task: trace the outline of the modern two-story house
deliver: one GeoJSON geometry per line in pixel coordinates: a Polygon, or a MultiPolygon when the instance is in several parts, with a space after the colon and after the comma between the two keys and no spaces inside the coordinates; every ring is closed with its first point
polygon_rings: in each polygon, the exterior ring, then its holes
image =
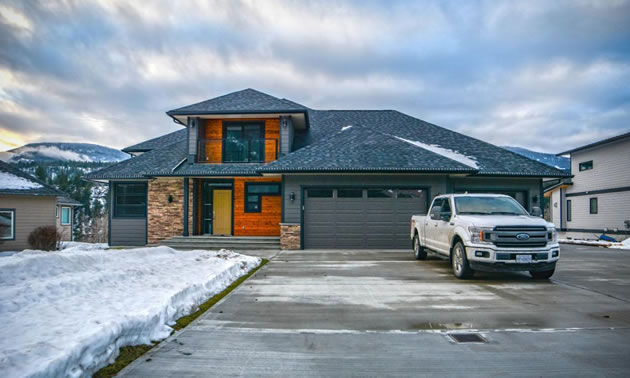
{"type": "Polygon", "coordinates": [[[548,187],[545,194],[550,200],[551,219],[559,230],[567,237],[593,239],[604,232],[618,239],[625,239],[630,233],[630,132],[619,135],[562,152],[557,155],[570,155],[572,179],[555,180],[554,185],[548,187]]]}
{"type": "Polygon", "coordinates": [[[205,235],[232,237],[261,237],[278,238],[283,248],[409,248],[409,221],[412,214],[424,213],[434,195],[453,192],[497,192],[512,195],[528,210],[541,205],[543,178],[568,176],[564,172],[490,144],[426,122],[393,110],[317,110],[251,89],[247,89],[166,112],[180,126],[181,130],[125,148],[132,158],[88,175],[89,179],[109,182],[111,199],[110,224],[110,245],[133,245],[156,244],[175,237],[198,237],[205,235]]]}

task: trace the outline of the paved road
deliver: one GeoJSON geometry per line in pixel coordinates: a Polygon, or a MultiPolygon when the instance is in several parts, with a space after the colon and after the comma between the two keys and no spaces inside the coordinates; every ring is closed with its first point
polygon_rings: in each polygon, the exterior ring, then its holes
{"type": "Polygon", "coordinates": [[[582,246],[564,246],[558,271],[551,281],[535,281],[525,274],[481,274],[475,280],[459,281],[452,276],[448,262],[437,257],[421,262],[413,260],[410,251],[302,251],[277,253],[271,262],[197,321],[127,368],[122,375],[132,377],[257,376],[477,376],[500,375],[527,376],[630,376],[630,252],[582,246]],[[468,344],[454,342],[449,334],[475,330],[488,342],[468,344]]]}

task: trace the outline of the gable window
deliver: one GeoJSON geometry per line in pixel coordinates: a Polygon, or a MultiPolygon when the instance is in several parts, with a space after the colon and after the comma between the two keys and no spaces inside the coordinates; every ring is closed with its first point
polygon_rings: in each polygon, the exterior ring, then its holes
{"type": "Polygon", "coordinates": [[[147,183],[114,183],[114,207],[113,211],[114,217],[121,218],[140,218],[146,216],[147,194],[147,183]]]}
{"type": "Polygon", "coordinates": [[[15,240],[15,210],[11,209],[0,209],[0,240],[15,240]]]}
{"type": "Polygon", "coordinates": [[[584,171],[593,169],[593,160],[579,163],[579,171],[584,171]]]}
{"type": "Polygon", "coordinates": [[[566,211],[567,217],[567,221],[571,221],[572,215],[572,209],[571,204],[572,206],[572,202],[571,200],[567,200],[567,207],[566,211]]]}
{"type": "Polygon", "coordinates": [[[223,146],[223,162],[265,162],[265,156],[264,124],[259,122],[225,122],[223,133],[224,137],[223,146]]]}
{"type": "Polygon", "coordinates": [[[590,198],[589,208],[590,212],[590,214],[598,214],[598,198],[594,197],[595,198],[590,198]]]}
{"type": "Polygon", "coordinates": [[[69,207],[61,207],[61,225],[70,225],[71,223],[71,208],[69,207]]]}
{"type": "Polygon", "coordinates": [[[262,196],[279,196],[281,193],[280,184],[276,183],[246,183],[245,192],[245,212],[262,212],[262,196]]]}

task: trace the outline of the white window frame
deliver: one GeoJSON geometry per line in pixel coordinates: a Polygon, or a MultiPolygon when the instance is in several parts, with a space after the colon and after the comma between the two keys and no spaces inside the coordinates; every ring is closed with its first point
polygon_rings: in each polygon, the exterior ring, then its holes
{"type": "Polygon", "coordinates": [[[10,237],[0,237],[0,240],[15,240],[15,213],[16,213],[15,209],[0,209],[0,212],[11,213],[11,233],[10,237]]]}
{"type": "Polygon", "coordinates": [[[59,218],[59,205],[56,205],[56,218],[59,218]]]}
{"type": "Polygon", "coordinates": [[[61,206],[61,215],[60,224],[63,226],[71,225],[72,221],[72,214],[71,207],[65,206],[61,206]],[[64,223],[63,220],[63,211],[64,209],[68,209],[68,223],[64,223]]]}

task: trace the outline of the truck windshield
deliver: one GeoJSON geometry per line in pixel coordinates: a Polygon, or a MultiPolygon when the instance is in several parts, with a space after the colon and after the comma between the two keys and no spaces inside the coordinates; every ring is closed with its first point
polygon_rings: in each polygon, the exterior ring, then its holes
{"type": "Polygon", "coordinates": [[[527,215],[526,211],[513,199],[508,197],[499,197],[481,196],[477,197],[471,196],[465,197],[455,197],[455,207],[458,214],[463,215],[469,214],[474,215],[527,215]]]}

